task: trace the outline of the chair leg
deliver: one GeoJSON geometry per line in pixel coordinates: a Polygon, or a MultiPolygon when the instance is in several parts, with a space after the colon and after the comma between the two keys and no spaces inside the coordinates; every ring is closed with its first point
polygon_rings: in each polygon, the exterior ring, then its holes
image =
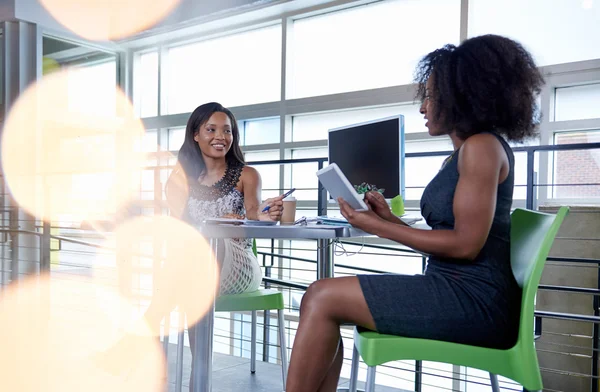
{"type": "Polygon", "coordinates": [[[353,352],[352,356],[351,369],[348,392],[357,392],[357,382],[359,362],[359,354],[357,349],[355,345],[353,345],[353,352]]]}
{"type": "Polygon", "coordinates": [[[375,382],[376,370],[376,366],[369,366],[368,368],[366,382],[365,388],[365,392],[375,392],[375,382]]]}
{"type": "Polygon", "coordinates": [[[279,308],[278,313],[278,325],[280,345],[280,350],[282,371],[283,389],[285,391],[287,379],[288,364],[287,357],[287,349],[286,342],[285,329],[284,310],[279,308]]]}
{"type": "Polygon", "coordinates": [[[492,373],[489,373],[492,390],[494,392],[500,392],[500,390],[497,375],[492,373]]]}
{"type": "Polygon", "coordinates": [[[256,338],[257,332],[256,334],[257,322],[257,313],[256,311],[252,311],[251,332],[251,355],[250,370],[252,374],[254,374],[256,370],[256,344],[257,336],[256,338]]]}

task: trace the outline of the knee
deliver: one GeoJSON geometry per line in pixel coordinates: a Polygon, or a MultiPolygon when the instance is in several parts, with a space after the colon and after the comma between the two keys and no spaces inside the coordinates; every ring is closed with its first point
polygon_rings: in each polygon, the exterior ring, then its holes
{"type": "Polygon", "coordinates": [[[326,280],[320,280],[312,283],[308,288],[302,298],[300,309],[300,313],[301,315],[317,311],[321,311],[325,309],[327,305],[327,287],[326,280]]]}

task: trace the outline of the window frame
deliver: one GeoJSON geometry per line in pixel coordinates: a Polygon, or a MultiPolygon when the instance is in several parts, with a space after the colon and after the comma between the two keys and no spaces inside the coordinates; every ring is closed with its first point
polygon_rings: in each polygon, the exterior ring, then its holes
{"type": "MultiPolygon", "coordinates": [[[[123,68],[122,84],[132,99],[133,60],[139,51],[158,49],[159,53],[159,89],[158,116],[142,119],[148,129],[158,129],[161,136],[167,129],[185,126],[190,113],[183,113],[166,116],[161,114],[166,96],[162,79],[163,61],[168,47],[205,40],[280,23],[282,27],[281,76],[281,96],[279,101],[231,108],[239,122],[271,117],[280,117],[280,143],[244,146],[242,150],[249,152],[279,149],[279,159],[289,158],[289,151],[307,148],[327,147],[327,140],[291,142],[293,117],[297,115],[326,113],[331,111],[352,110],[391,105],[409,104],[414,102],[416,86],[412,84],[294,99],[287,99],[286,91],[289,85],[288,75],[291,66],[288,62],[288,53],[294,49],[289,44],[293,31],[293,20],[362,5],[381,0],[316,0],[309,2],[275,2],[281,4],[259,6],[239,12],[226,13],[206,20],[200,25],[193,27],[186,27],[180,32],[167,33],[157,38],[146,37],[138,42],[128,42],[126,53],[123,58],[127,60],[127,68],[123,68]]],[[[540,96],[541,108],[544,114],[539,127],[539,145],[553,144],[555,132],[595,129],[600,129],[600,118],[557,122],[549,120],[554,118],[555,88],[600,82],[600,59],[539,67],[547,81],[540,96]]],[[[546,152],[538,155],[537,183],[548,183],[552,175],[553,163],[546,152]]],[[[469,0],[461,0],[459,35],[461,42],[468,37],[469,0]]],[[[465,367],[453,366],[454,389],[460,389],[466,374],[465,367]]],[[[418,133],[406,133],[406,143],[432,140],[426,132],[418,133]]],[[[572,204],[574,200],[549,199],[543,192],[538,192],[537,203],[542,205],[547,202],[572,204]]],[[[284,175],[288,165],[281,165],[279,183],[282,190],[292,180],[284,175]]],[[[316,202],[299,200],[298,209],[316,209],[316,202]]],[[[419,200],[405,200],[406,210],[419,210],[419,200]]],[[[386,244],[385,240],[374,238],[366,238],[365,243],[386,244]]],[[[512,207],[525,207],[525,200],[515,200],[512,207]]]]}

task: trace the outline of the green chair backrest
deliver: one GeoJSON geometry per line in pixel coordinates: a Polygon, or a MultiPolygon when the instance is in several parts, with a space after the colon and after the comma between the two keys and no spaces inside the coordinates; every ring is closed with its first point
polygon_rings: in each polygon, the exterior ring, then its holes
{"type": "Polygon", "coordinates": [[[533,346],[533,330],[535,297],[545,263],[556,235],[565,217],[569,211],[569,207],[560,207],[556,215],[521,209],[516,209],[511,216],[511,265],[513,273],[519,285],[523,289],[521,307],[519,343],[533,346]]]}

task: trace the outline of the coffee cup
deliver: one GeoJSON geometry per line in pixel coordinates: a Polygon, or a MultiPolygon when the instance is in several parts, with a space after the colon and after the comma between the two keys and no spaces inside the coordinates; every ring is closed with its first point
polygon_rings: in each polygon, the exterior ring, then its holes
{"type": "Polygon", "coordinates": [[[295,222],[296,208],[297,200],[292,196],[287,196],[283,201],[283,212],[281,218],[280,225],[293,225],[295,222]]]}

